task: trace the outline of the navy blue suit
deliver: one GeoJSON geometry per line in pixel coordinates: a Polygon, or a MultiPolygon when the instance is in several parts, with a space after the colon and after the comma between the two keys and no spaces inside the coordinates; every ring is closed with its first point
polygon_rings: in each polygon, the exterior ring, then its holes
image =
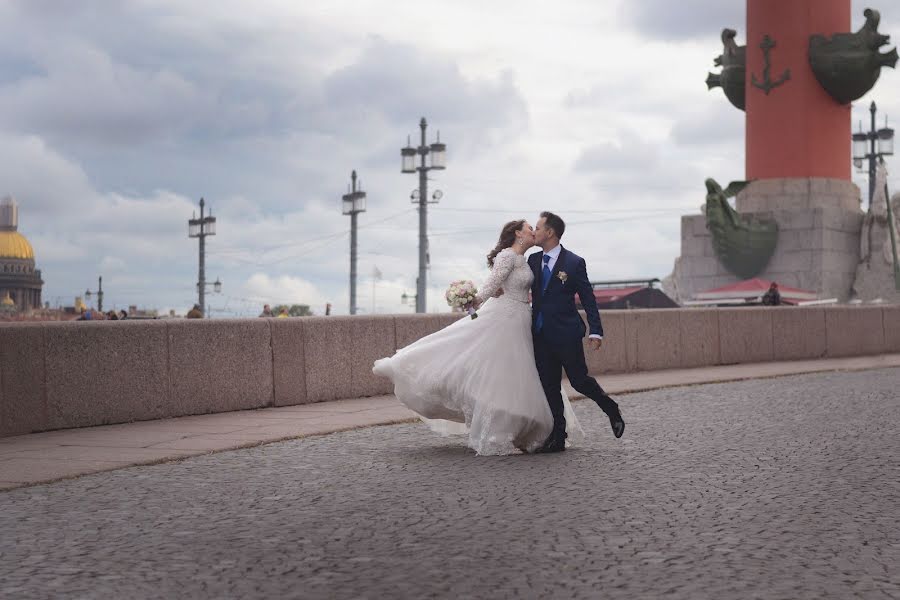
{"type": "Polygon", "coordinates": [[[532,323],[536,365],[554,420],[554,433],[565,432],[565,421],[561,390],[562,370],[564,369],[573,388],[596,402],[605,413],[611,417],[619,415],[618,406],[604,391],[593,377],[588,375],[582,340],[586,334],[586,328],[575,304],[575,294],[579,295],[590,329],[590,334],[603,335],[602,325],[592,287],[588,278],[584,259],[561,247],[548,284],[544,291],[543,272],[543,252],[536,252],[529,257],[528,263],[534,274],[534,281],[532,285],[532,323]],[[538,331],[538,315],[541,315],[541,325],[538,331]]]}

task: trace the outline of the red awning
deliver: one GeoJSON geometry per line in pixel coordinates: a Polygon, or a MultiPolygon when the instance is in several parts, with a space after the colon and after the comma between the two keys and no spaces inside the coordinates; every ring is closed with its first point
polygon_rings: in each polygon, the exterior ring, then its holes
{"type": "Polygon", "coordinates": [[[632,287],[615,288],[593,289],[594,295],[598,302],[611,302],[630,295],[645,288],[647,286],[634,286],[632,287]]]}
{"type": "MultiPolygon", "coordinates": [[[[755,278],[694,294],[694,299],[700,301],[739,299],[749,300],[764,295],[768,290],[772,282],[764,279],[755,278]]],[[[798,302],[817,300],[818,296],[815,292],[787,286],[778,285],[778,289],[783,302],[794,304],[798,302]]]]}

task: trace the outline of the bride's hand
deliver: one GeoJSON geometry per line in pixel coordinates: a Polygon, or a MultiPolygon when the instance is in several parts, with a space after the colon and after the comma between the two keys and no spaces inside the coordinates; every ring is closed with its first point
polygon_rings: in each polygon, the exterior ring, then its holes
{"type": "Polygon", "coordinates": [[[495,293],[493,297],[497,298],[501,297],[504,293],[504,291],[502,287],[500,289],[499,287],[496,293],[495,293]]]}

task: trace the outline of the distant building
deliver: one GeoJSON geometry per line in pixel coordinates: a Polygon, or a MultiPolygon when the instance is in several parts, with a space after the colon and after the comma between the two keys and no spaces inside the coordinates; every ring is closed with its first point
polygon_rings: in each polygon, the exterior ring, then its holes
{"type": "Polygon", "coordinates": [[[10,298],[9,292],[6,292],[2,298],[0,298],[0,315],[6,316],[18,312],[15,305],[14,301],[10,298]]]}
{"type": "MultiPolygon", "coordinates": [[[[649,308],[677,308],[679,305],[654,285],[659,283],[659,279],[650,279],[648,280],[632,280],[591,282],[595,299],[600,310],[649,308]]],[[[581,308],[580,300],[576,294],[576,303],[579,309],[581,308]]]]}
{"type": "MultiPolygon", "coordinates": [[[[137,305],[129,305],[127,312],[128,318],[135,319],[155,319],[159,318],[159,311],[156,309],[150,309],[138,308],[137,305]]],[[[174,311],[170,311],[170,316],[174,317],[174,311]]]]}
{"type": "Polygon", "coordinates": [[[27,238],[17,231],[18,225],[18,204],[10,197],[6,197],[0,203],[0,298],[4,299],[8,297],[12,304],[6,303],[5,306],[14,306],[17,311],[24,312],[40,309],[42,304],[41,297],[43,283],[40,270],[36,270],[34,250],[27,238]]]}

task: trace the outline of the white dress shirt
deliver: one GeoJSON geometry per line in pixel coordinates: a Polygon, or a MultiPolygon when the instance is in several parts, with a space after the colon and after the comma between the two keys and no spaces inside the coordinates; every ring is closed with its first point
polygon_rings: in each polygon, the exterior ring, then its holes
{"type": "Polygon", "coordinates": [[[558,244],[557,246],[550,250],[542,253],[542,264],[543,266],[544,256],[550,256],[550,260],[546,262],[548,269],[552,272],[556,263],[558,258],[561,251],[561,245],[558,244]]]}
{"type": "MultiPolygon", "coordinates": [[[[545,256],[549,256],[550,260],[546,264],[549,269],[552,273],[558,258],[561,251],[561,245],[558,244],[557,246],[550,250],[542,253],[541,262],[542,260],[542,270],[543,268],[543,262],[545,256]]],[[[599,335],[595,334],[590,334],[588,338],[603,339],[603,337],[599,335]]]]}

